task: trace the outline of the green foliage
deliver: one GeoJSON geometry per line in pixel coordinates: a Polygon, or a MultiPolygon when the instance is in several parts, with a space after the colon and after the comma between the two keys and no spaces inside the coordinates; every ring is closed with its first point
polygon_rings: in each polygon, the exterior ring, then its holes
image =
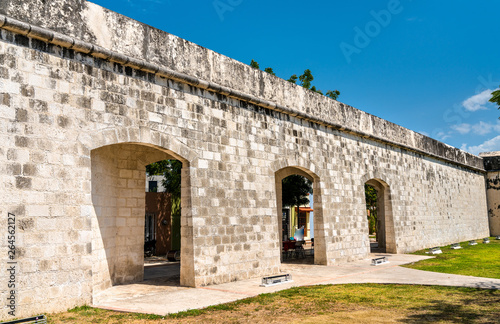
{"type": "Polygon", "coordinates": [[[310,70],[308,69],[306,69],[303,74],[299,76],[300,85],[305,88],[308,89],[312,88],[311,87],[311,83],[314,79],[310,70]]]}
{"type": "Polygon", "coordinates": [[[148,175],[163,175],[163,174],[169,167],[170,163],[168,161],[170,160],[162,160],[164,161],[160,161],[147,165],[146,167],[146,171],[148,175]]]}
{"type": "Polygon", "coordinates": [[[178,160],[165,160],[168,161],[168,167],[163,174],[165,178],[162,182],[166,192],[171,193],[173,199],[181,198],[181,177],[182,163],[178,160]]]}
{"type": "MultiPolygon", "coordinates": [[[[340,92],[337,90],[328,90],[325,95],[320,89],[315,89],[317,88],[310,83],[314,80],[312,73],[309,69],[306,69],[302,75],[298,76],[294,73],[287,81],[297,85],[297,80],[299,80],[301,86],[312,91],[331,98],[335,100],[340,96],[340,92]]],[[[250,65],[252,68],[261,69],[258,63],[252,59],[250,65]]],[[[268,67],[263,70],[272,75],[277,76],[271,67],[268,67]]]]}
{"type": "Polygon", "coordinates": [[[274,73],[272,68],[268,67],[264,69],[264,71],[272,75],[276,76],[276,74],[274,73]]]}
{"type": "Polygon", "coordinates": [[[312,91],[320,94],[323,95],[323,92],[320,90],[315,88],[317,87],[313,86],[312,86],[310,90],[312,91]]]}
{"type": "Polygon", "coordinates": [[[166,192],[171,194],[172,207],[171,216],[172,226],[171,224],[172,242],[172,250],[180,250],[180,243],[181,239],[180,234],[181,228],[180,224],[181,214],[181,178],[182,162],[175,160],[162,160],[164,161],[159,161],[146,166],[146,170],[149,175],[163,175],[164,179],[162,183],[166,192]]]}
{"type": "Polygon", "coordinates": [[[287,81],[292,83],[295,84],[296,84],[298,78],[296,74],[293,74],[287,81]]]}
{"type": "Polygon", "coordinates": [[[172,198],[180,198],[181,176],[182,162],[175,160],[163,160],[151,164],[146,167],[146,172],[150,175],[163,175],[165,179],[163,181],[163,185],[165,189],[165,192],[171,193],[172,198]]]}
{"type": "Polygon", "coordinates": [[[377,216],[377,193],[376,189],[372,186],[367,184],[365,184],[365,193],[366,209],[370,211],[370,215],[367,215],[369,223],[369,234],[372,234],[376,232],[377,216]]]}
{"type": "Polygon", "coordinates": [[[498,110],[499,108],[500,110],[500,90],[496,90],[492,92],[492,98],[489,99],[490,102],[495,103],[499,106],[498,110]]]}
{"type": "Polygon", "coordinates": [[[180,197],[175,197],[177,198],[172,197],[171,226],[171,234],[172,232],[171,241],[172,239],[171,246],[172,250],[181,250],[181,201],[180,197]]]}
{"type": "Polygon", "coordinates": [[[340,96],[340,91],[336,90],[329,90],[326,92],[326,96],[331,98],[335,100],[337,100],[338,96],[340,96]]]}
{"type": "Polygon", "coordinates": [[[299,206],[309,204],[309,193],[312,193],[312,184],[309,180],[302,176],[298,175],[292,175],[283,179],[282,184],[282,199],[283,207],[299,206]]]}

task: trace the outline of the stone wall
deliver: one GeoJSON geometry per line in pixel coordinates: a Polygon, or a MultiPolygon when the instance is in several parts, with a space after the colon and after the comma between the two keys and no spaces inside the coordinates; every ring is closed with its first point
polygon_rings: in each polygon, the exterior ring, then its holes
{"type": "MultiPolygon", "coordinates": [[[[482,159],[268,75],[233,60],[83,1],[3,1],[0,5],[0,26],[0,118],[0,171],[1,255],[7,257],[7,212],[17,216],[17,316],[63,310],[99,299],[99,292],[112,285],[141,280],[144,225],[145,165],[169,157],[183,162],[181,197],[181,284],[188,286],[207,285],[278,273],[280,267],[280,179],[291,173],[303,174],[314,180],[315,238],[315,263],[329,265],[365,258],[370,254],[364,192],[365,182],[377,183],[384,187],[384,208],[389,216],[391,252],[404,253],[423,248],[488,236],[486,197],[482,159]],[[43,41],[48,32],[35,26],[39,25],[102,46],[99,51],[89,50],[84,43],[55,34],[43,41]],[[136,61],[129,57],[118,63],[119,53],[147,61],[136,61]],[[35,24],[31,26],[11,20],[10,16],[35,24]],[[108,55],[103,57],[103,48],[117,52],[108,55]]],[[[0,272],[0,284],[6,284],[8,273],[0,272]]],[[[0,318],[7,318],[7,308],[2,308],[0,318]]],[[[0,301],[8,297],[2,287],[0,301]]]]}
{"type": "Polygon", "coordinates": [[[486,181],[488,212],[488,216],[491,236],[500,236],[500,152],[486,152],[480,154],[484,161],[484,165],[487,172],[486,181]]]}

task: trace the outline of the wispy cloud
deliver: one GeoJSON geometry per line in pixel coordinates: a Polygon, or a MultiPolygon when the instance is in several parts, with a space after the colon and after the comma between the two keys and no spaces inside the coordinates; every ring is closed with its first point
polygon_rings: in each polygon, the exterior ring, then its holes
{"type": "Polygon", "coordinates": [[[484,135],[488,134],[493,131],[500,132],[500,123],[493,124],[480,121],[479,123],[472,126],[472,129],[474,133],[480,135],[484,135]]]}
{"type": "Polygon", "coordinates": [[[478,123],[473,125],[466,123],[459,124],[450,126],[450,128],[459,133],[463,135],[471,133],[478,135],[485,135],[490,133],[493,131],[500,133],[500,121],[497,121],[497,123],[490,123],[481,121],[478,123]]]}
{"type": "Polygon", "coordinates": [[[452,137],[450,133],[449,132],[447,133],[443,131],[441,131],[437,133],[436,136],[438,140],[443,141],[451,137],[452,137]]]}
{"type": "Polygon", "coordinates": [[[462,150],[467,151],[473,154],[477,155],[480,153],[485,152],[496,151],[500,151],[500,135],[486,141],[479,145],[475,146],[468,146],[464,143],[461,147],[462,150]]]}
{"type": "Polygon", "coordinates": [[[489,109],[485,106],[487,105],[490,98],[491,98],[491,93],[495,90],[487,89],[480,93],[470,97],[468,99],[464,100],[462,104],[465,109],[473,112],[479,110],[484,110],[489,109]]]}
{"type": "Polygon", "coordinates": [[[471,125],[466,123],[461,123],[463,124],[452,125],[451,128],[461,134],[468,134],[471,130],[471,125]]]}

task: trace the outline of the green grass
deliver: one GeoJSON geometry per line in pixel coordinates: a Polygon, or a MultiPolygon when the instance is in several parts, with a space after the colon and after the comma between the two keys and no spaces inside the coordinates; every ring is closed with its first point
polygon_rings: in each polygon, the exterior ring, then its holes
{"type": "MultiPolygon", "coordinates": [[[[446,273],[473,276],[500,279],[500,241],[491,236],[489,244],[483,244],[482,239],[477,241],[478,245],[470,246],[465,242],[461,243],[462,249],[454,250],[449,246],[441,247],[442,254],[435,255],[435,258],[421,261],[409,265],[405,265],[405,267],[421,270],[446,273]]],[[[413,254],[427,255],[427,250],[420,250],[413,254]]]]}
{"type": "Polygon", "coordinates": [[[64,313],[48,315],[49,323],[75,323],[75,317],[79,324],[96,323],[264,323],[355,323],[392,322],[415,323],[429,322],[452,323],[495,323],[500,317],[500,291],[464,288],[433,286],[405,285],[355,284],[300,287],[269,294],[265,294],[226,304],[174,314],[164,317],[152,315],[125,313],[96,309],[86,306],[76,308],[64,313]]]}

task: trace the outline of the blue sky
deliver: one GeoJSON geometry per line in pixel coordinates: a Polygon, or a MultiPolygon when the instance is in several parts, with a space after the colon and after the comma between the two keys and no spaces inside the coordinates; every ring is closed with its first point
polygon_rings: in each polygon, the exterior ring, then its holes
{"type": "Polygon", "coordinates": [[[491,92],[500,85],[500,37],[498,19],[500,2],[496,0],[470,1],[457,0],[427,1],[406,0],[320,1],[205,0],[193,1],[156,0],[94,0],[95,3],[248,64],[253,59],[259,62],[261,68],[272,67],[278,76],[287,79],[293,74],[299,75],[306,69],[310,69],[314,77],[313,85],[322,90],[337,89],[341,92],[339,100],[347,104],[472,153],[500,150],[500,112],[495,105],[487,102],[491,92]]]}

